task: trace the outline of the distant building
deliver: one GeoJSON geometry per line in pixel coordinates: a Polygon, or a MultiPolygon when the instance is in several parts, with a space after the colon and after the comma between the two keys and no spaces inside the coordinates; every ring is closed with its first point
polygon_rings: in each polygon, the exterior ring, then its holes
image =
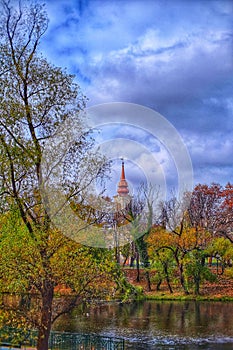
{"type": "Polygon", "coordinates": [[[117,195],[114,196],[114,201],[116,204],[116,208],[117,210],[121,210],[125,208],[130,202],[132,198],[129,191],[128,184],[125,177],[124,161],[122,159],[122,164],[120,182],[119,180],[117,191],[117,195]]]}

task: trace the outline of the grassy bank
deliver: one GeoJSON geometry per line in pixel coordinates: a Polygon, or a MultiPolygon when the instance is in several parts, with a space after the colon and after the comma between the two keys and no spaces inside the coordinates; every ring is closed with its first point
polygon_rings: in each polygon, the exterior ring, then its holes
{"type": "Polygon", "coordinates": [[[145,299],[148,300],[156,300],[161,301],[165,300],[170,301],[220,301],[233,302],[233,297],[229,296],[214,296],[208,295],[210,296],[202,295],[196,295],[198,296],[191,294],[187,295],[177,294],[164,294],[149,292],[151,293],[145,293],[145,299]]]}
{"type": "Polygon", "coordinates": [[[206,301],[226,301],[233,302],[233,278],[230,276],[225,274],[217,276],[217,280],[211,283],[209,282],[203,282],[200,289],[200,295],[195,295],[190,287],[189,293],[191,294],[185,295],[183,290],[178,285],[172,284],[173,293],[170,292],[165,282],[161,283],[160,290],[156,290],[156,286],[152,281],[151,288],[152,289],[149,293],[146,289],[146,281],[145,276],[142,269],[140,276],[140,280],[138,283],[136,280],[136,270],[132,269],[127,269],[129,270],[125,270],[128,281],[139,289],[143,292],[143,296],[148,300],[169,300],[186,301],[191,300],[206,301]]]}

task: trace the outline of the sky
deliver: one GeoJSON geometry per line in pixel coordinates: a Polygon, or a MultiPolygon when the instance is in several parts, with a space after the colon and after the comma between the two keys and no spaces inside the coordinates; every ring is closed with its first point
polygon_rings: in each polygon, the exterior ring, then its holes
{"type": "MultiPolygon", "coordinates": [[[[111,104],[120,103],[140,105],[159,113],[162,125],[164,120],[177,131],[190,156],[193,169],[193,183],[222,183],[233,182],[233,25],[233,1],[227,0],[115,0],[45,0],[49,20],[49,27],[41,43],[41,51],[53,64],[66,68],[68,72],[75,75],[83,93],[88,97],[87,105],[90,109],[99,104],[105,104],[108,113],[112,113],[111,104]]],[[[156,135],[157,125],[151,126],[147,113],[141,117],[144,123],[138,123],[131,112],[131,122],[119,116],[119,124],[108,123],[107,118],[97,137],[100,144],[110,141],[104,149],[116,150],[109,155],[113,162],[112,182],[116,184],[120,175],[120,158],[124,157],[127,178],[132,186],[136,179],[157,171],[165,186],[177,183],[180,173],[184,171],[179,165],[172,149],[156,135]],[[120,144],[116,142],[119,138],[123,139],[120,144]]],[[[184,153],[181,149],[181,156],[185,157],[184,153]]]]}

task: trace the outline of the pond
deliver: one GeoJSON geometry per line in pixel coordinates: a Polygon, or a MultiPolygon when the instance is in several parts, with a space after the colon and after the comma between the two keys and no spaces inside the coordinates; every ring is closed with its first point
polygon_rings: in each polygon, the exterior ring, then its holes
{"type": "Polygon", "coordinates": [[[164,301],[143,301],[130,304],[108,303],[76,309],[69,315],[64,316],[58,320],[54,326],[54,330],[87,333],[92,333],[100,335],[125,338],[125,349],[146,350],[154,349],[169,350],[197,350],[201,349],[212,350],[233,350],[233,303],[229,302],[200,302],[190,301],[186,302],[164,301]]]}

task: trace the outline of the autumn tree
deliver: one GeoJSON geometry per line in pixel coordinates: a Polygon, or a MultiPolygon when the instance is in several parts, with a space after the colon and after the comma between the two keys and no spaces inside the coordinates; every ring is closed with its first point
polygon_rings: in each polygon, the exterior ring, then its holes
{"type": "MultiPolygon", "coordinates": [[[[16,279],[18,275],[19,290],[24,290],[28,292],[32,289],[38,293],[40,300],[37,321],[37,327],[39,332],[37,350],[48,350],[48,339],[52,323],[55,288],[59,281],[67,283],[78,295],[80,290],[78,284],[83,280],[82,289],[94,271],[90,269],[92,254],[88,259],[86,250],[69,241],[56,231],[47,202],[47,198],[41,191],[44,187],[42,161],[46,144],[51,141],[51,146],[54,152],[59,148],[57,143],[53,141],[61,125],[69,120],[71,127],[74,122],[78,129],[77,138],[63,155],[61,162],[61,187],[69,203],[82,203],[89,184],[102,177],[105,163],[102,157],[92,151],[93,143],[80,112],[85,106],[85,99],[81,92],[79,87],[74,81],[74,76],[70,75],[64,70],[49,63],[39,52],[39,44],[48,27],[48,18],[43,6],[39,3],[24,6],[19,0],[18,6],[7,0],[1,0],[0,57],[0,156],[1,160],[0,171],[0,182],[1,212],[6,216],[13,212],[20,216],[16,226],[22,226],[23,237],[18,250],[16,237],[8,244],[13,245],[9,260],[4,255],[5,263],[5,268],[0,276],[3,282],[7,272],[12,280],[8,287],[16,288],[16,279]],[[71,277],[74,270],[74,265],[81,266],[81,274],[75,273],[76,281],[71,277]],[[86,267],[78,262],[79,258],[87,263],[86,267]],[[14,266],[13,259],[18,262],[14,266]],[[71,279],[74,285],[69,285],[71,279]],[[83,259],[83,253],[87,259],[83,259]]],[[[97,276],[101,276],[102,272],[97,259],[95,265],[97,276]]],[[[10,230],[8,239],[5,235],[2,242],[4,246],[14,230],[10,230]]],[[[56,190],[52,202],[57,203],[56,190]]],[[[99,263],[105,266],[103,260],[99,258],[99,263]]],[[[51,180],[54,187],[59,185],[51,180]]],[[[52,161],[53,152],[50,156],[52,161]]],[[[13,218],[10,214],[9,220],[13,218]]]]}
{"type": "Polygon", "coordinates": [[[73,241],[63,235],[55,229],[51,230],[49,239],[46,243],[45,249],[49,257],[49,268],[44,269],[41,253],[37,242],[45,240],[40,232],[35,232],[36,239],[31,236],[17,211],[12,211],[1,217],[0,271],[0,286],[1,300],[0,325],[10,325],[22,330],[27,329],[38,329],[39,333],[37,349],[46,348],[49,334],[45,329],[50,329],[53,323],[63,314],[69,312],[76,306],[85,301],[102,298],[109,299],[127,297],[132,297],[133,289],[126,281],[119,267],[114,260],[111,251],[84,246],[73,241]],[[50,282],[53,286],[51,294],[47,295],[46,304],[41,295],[44,291],[44,282],[50,272],[50,282]]]}
{"type": "Polygon", "coordinates": [[[233,226],[233,213],[232,209],[233,195],[233,186],[229,182],[225,187],[214,183],[210,185],[200,184],[195,187],[191,195],[190,201],[189,212],[191,221],[193,226],[197,226],[205,228],[215,236],[222,236],[233,242],[232,236],[233,226]]]}
{"type": "Polygon", "coordinates": [[[232,243],[233,243],[233,186],[231,183],[227,183],[222,189],[220,196],[221,196],[222,202],[220,208],[220,212],[218,217],[217,228],[217,233],[227,239],[232,243]]]}
{"type": "MultiPolygon", "coordinates": [[[[217,260],[217,265],[220,264],[221,266],[221,273],[223,274],[226,267],[232,267],[233,257],[233,248],[232,244],[229,240],[224,237],[214,237],[209,247],[208,248],[208,252],[209,256],[213,257],[217,260]]],[[[218,272],[218,265],[217,267],[217,274],[218,272]]]]}
{"type": "MultiPolygon", "coordinates": [[[[134,254],[136,252],[140,261],[143,266],[144,271],[147,284],[146,287],[149,292],[151,290],[150,269],[150,263],[148,251],[148,247],[147,238],[150,233],[153,226],[156,221],[156,208],[158,204],[157,202],[159,193],[158,189],[153,188],[151,184],[146,185],[142,184],[139,188],[137,193],[129,204],[126,208],[125,215],[126,220],[130,223],[131,228],[130,232],[131,238],[134,242],[134,254]]],[[[137,281],[140,281],[140,276],[139,263],[137,263],[137,281]]]]}
{"type": "Polygon", "coordinates": [[[150,258],[152,268],[155,270],[155,274],[152,280],[154,282],[156,282],[156,290],[159,291],[162,283],[165,280],[168,287],[170,293],[173,293],[172,282],[174,283],[174,277],[176,269],[176,263],[174,257],[174,253],[172,241],[173,241],[173,235],[169,232],[163,227],[159,225],[152,228],[151,232],[147,238],[149,258],[150,258]]]}
{"type": "MultiPolygon", "coordinates": [[[[190,213],[188,209],[190,204],[186,194],[182,200],[179,200],[175,197],[163,203],[161,210],[161,224],[158,228],[154,229],[153,235],[149,237],[150,250],[154,249],[157,254],[157,258],[160,251],[169,250],[172,254],[174,260],[176,264],[178,271],[180,283],[186,295],[189,294],[189,290],[190,280],[192,280],[195,287],[195,293],[199,295],[200,283],[205,278],[210,280],[213,276],[206,271],[205,260],[207,255],[206,250],[212,239],[212,235],[204,228],[197,225],[194,226],[190,217],[190,213]]],[[[165,276],[169,276],[165,272],[165,276]]]]}
{"type": "Polygon", "coordinates": [[[228,183],[225,187],[214,183],[210,185],[197,185],[192,192],[185,193],[183,199],[179,200],[174,196],[169,200],[161,204],[160,212],[161,212],[160,220],[151,232],[147,239],[149,246],[150,259],[156,266],[158,270],[157,277],[158,289],[163,277],[166,281],[171,292],[169,269],[173,266],[171,256],[175,260],[179,275],[180,283],[185,293],[189,294],[189,287],[194,287],[194,292],[199,295],[201,282],[205,280],[213,281],[215,277],[206,264],[206,258],[217,257],[219,262],[220,260],[223,270],[228,260],[231,265],[231,250],[229,246],[232,242],[232,200],[233,196],[232,185],[228,183]]]}

